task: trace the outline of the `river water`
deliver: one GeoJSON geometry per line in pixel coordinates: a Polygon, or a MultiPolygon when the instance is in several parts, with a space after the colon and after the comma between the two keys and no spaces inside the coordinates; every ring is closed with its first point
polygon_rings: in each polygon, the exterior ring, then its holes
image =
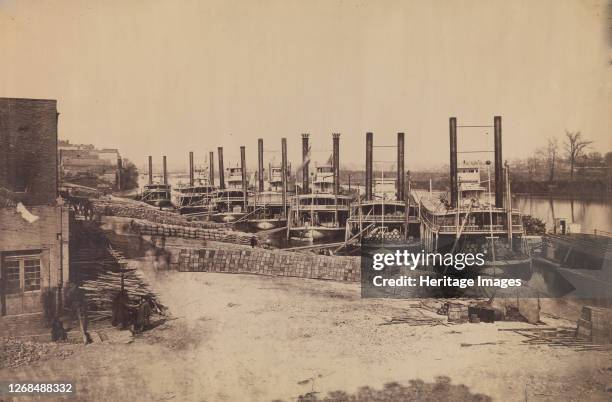
{"type": "Polygon", "coordinates": [[[564,218],[581,225],[581,232],[586,233],[593,233],[594,230],[612,232],[612,203],[607,200],[596,200],[598,201],[575,199],[553,198],[539,196],[521,195],[515,195],[513,198],[513,207],[518,209],[524,214],[533,216],[543,220],[546,223],[547,229],[552,230],[553,224],[555,218],[564,218]]]}

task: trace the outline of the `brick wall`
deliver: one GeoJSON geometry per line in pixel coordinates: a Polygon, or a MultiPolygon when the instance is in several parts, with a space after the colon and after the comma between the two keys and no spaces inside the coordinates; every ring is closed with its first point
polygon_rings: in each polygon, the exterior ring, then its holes
{"type": "Polygon", "coordinates": [[[64,285],[68,283],[69,275],[69,213],[67,207],[53,206],[34,206],[28,208],[29,212],[38,217],[36,221],[32,223],[27,222],[15,208],[0,208],[0,316],[4,314],[29,313],[42,311],[41,292],[47,289],[55,291],[60,283],[64,285]],[[3,295],[2,271],[3,257],[16,252],[31,253],[40,253],[40,259],[41,291],[27,292],[18,297],[3,295]]]}
{"type": "Polygon", "coordinates": [[[0,186],[14,192],[14,197],[26,205],[34,205],[53,204],[56,198],[57,162],[57,109],[55,100],[40,100],[28,99],[0,98],[0,186]]]}
{"type": "Polygon", "coordinates": [[[188,249],[181,250],[178,254],[172,256],[170,268],[185,272],[189,271],[204,272],[255,274],[263,275],[295,277],[353,282],[358,282],[360,278],[360,257],[333,257],[277,250],[270,250],[258,248],[238,247],[229,248],[210,246],[198,250],[188,249]]]}

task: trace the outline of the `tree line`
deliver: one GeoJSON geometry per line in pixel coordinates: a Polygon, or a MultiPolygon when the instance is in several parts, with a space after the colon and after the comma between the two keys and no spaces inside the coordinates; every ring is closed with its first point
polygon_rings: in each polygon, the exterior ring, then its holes
{"type": "Polygon", "coordinates": [[[612,151],[604,154],[592,148],[593,142],[584,136],[580,131],[572,132],[567,130],[561,140],[557,137],[548,137],[544,146],[538,148],[527,158],[515,160],[511,164],[513,183],[513,191],[529,193],[564,193],[569,195],[586,192],[590,195],[595,194],[609,194],[611,185],[612,151]]]}

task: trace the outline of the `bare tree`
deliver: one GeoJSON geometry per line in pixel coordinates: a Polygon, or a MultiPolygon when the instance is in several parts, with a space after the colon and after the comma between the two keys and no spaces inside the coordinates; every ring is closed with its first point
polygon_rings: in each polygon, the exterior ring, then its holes
{"type": "Polygon", "coordinates": [[[574,177],[574,172],[575,164],[578,158],[585,148],[593,142],[581,138],[581,132],[572,133],[566,130],[566,135],[565,150],[567,154],[568,161],[570,165],[570,177],[572,181],[574,177]]]}
{"type": "Polygon", "coordinates": [[[547,145],[539,150],[538,152],[546,162],[548,171],[548,180],[551,184],[554,180],[559,147],[557,138],[551,137],[547,139],[547,145]]]}

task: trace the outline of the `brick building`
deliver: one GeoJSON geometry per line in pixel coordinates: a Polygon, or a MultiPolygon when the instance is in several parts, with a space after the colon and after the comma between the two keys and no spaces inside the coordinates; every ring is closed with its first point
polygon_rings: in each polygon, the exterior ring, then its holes
{"type": "Polygon", "coordinates": [[[61,183],[70,183],[83,185],[96,188],[116,188],[117,184],[118,162],[120,155],[118,149],[96,149],[93,145],[79,144],[72,144],[68,141],[60,141],[58,146],[59,168],[59,178],[61,183]]]}
{"type": "Polygon", "coordinates": [[[69,208],[57,199],[57,136],[58,114],[55,100],[0,98],[0,316],[39,312],[43,310],[43,296],[51,292],[50,300],[56,305],[69,278],[69,252],[68,248],[69,234],[69,208]]]}

